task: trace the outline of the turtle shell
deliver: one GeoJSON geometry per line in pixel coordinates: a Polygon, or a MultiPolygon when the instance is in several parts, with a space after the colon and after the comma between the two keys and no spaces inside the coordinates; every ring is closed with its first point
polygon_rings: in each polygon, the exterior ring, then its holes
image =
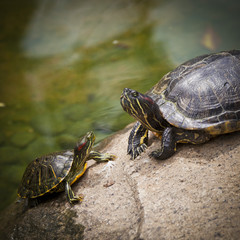
{"type": "Polygon", "coordinates": [[[29,164],[26,169],[23,176],[21,184],[18,191],[18,195],[22,198],[34,198],[43,195],[48,192],[53,191],[60,191],[64,190],[64,185],[60,184],[66,177],[70,171],[72,166],[74,153],[73,151],[63,151],[65,152],[60,152],[47,155],[36,159],[29,164]]]}
{"type": "Polygon", "coordinates": [[[170,124],[179,128],[194,130],[204,130],[214,135],[240,130],[240,50],[231,50],[233,51],[223,52],[197,57],[184,63],[171,72],[165,75],[148,93],[157,103],[163,116],[170,124]]]}

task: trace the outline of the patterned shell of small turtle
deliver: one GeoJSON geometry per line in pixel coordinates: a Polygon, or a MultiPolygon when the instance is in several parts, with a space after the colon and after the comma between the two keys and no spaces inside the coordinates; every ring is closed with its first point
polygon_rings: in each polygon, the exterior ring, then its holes
{"type": "Polygon", "coordinates": [[[23,198],[31,198],[40,196],[44,194],[53,190],[59,191],[64,190],[63,186],[58,186],[68,174],[71,168],[73,160],[73,151],[66,151],[47,155],[36,159],[29,164],[25,171],[20,188],[18,194],[23,198]],[[61,189],[57,188],[61,187],[61,189]]]}
{"type": "Polygon", "coordinates": [[[181,128],[192,130],[199,130],[203,129],[213,135],[216,135],[240,130],[240,50],[231,50],[233,51],[224,52],[197,57],[184,63],[171,72],[165,75],[148,93],[158,104],[164,118],[172,125],[181,128]]]}

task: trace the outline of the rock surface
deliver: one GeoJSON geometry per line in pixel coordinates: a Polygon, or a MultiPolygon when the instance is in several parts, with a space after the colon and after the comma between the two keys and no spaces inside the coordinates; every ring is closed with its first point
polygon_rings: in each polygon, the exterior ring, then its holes
{"type": "Polygon", "coordinates": [[[169,159],[164,161],[159,161],[149,158],[148,154],[159,146],[159,140],[151,136],[148,149],[139,157],[131,161],[126,153],[127,141],[131,126],[116,134],[103,143],[102,152],[114,153],[118,156],[114,166],[103,164],[92,164],[84,175],[73,187],[75,193],[84,195],[84,201],[72,207],[67,203],[64,193],[51,196],[35,207],[24,211],[24,203],[16,203],[11,206],[2,214],[0,222],[0,230],[2,239],[112,239],[239,239],[240,233],[240,132],[224,135],[211,140],[207,143],[200,145],[183,144],[178,146],[177,153],[169,159]]]}

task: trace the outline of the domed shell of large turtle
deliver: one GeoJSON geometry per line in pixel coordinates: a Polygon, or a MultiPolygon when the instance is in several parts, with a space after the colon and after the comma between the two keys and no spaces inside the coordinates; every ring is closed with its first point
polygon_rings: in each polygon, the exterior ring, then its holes
{"type": "Polygon", "coordinates": [[[216,135],[240,130],[240,50],[233,50],[231,51],[197,57],[184,63],[171,72],[167,74],[152,88],[148,94],[156,101],[164,118],[172,125],[180,128],[192,130],[199,130],[203,129],[213,135],[216,135]]]}
{"type": "Polygon", "coordinates": [[[66,152],[53,153],[36,159],[29,164],[26,169],[23,176],[21,184],[18,191],[18,195],[22,198],[33,198],[41,196],[48,192],[55,190],[61,182],[65,179],[69,172],[71,168],[73,161],[73,151],[64,151],[66,152]]]}

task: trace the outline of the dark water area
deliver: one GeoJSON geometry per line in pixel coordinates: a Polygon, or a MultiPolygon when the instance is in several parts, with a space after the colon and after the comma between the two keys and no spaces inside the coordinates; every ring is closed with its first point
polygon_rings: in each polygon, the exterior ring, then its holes
{"type": "Polygon", "coordinates": [[[146,91],[161,79],[163,75],[181,63],[198,55],[232,49],[240,49],[240,34],[239,30],[240,14],[240,3],[236,0],[195,0],[144,1],[138,0],[88,0],[84,1],[72,0],[16,0],[10,1],[2,0],[0,4],[0,146],[0,209],[3,209],[16,199],[16,192],[24,170],[28,163],[38,156],[60,150],[73,148],[78,138],[90,130],[95,131],[97,142],[121,129],[134,120],[123,111],[119,102],[120,95],[124,87],[132,88],[142,92],[146,91]]]}

